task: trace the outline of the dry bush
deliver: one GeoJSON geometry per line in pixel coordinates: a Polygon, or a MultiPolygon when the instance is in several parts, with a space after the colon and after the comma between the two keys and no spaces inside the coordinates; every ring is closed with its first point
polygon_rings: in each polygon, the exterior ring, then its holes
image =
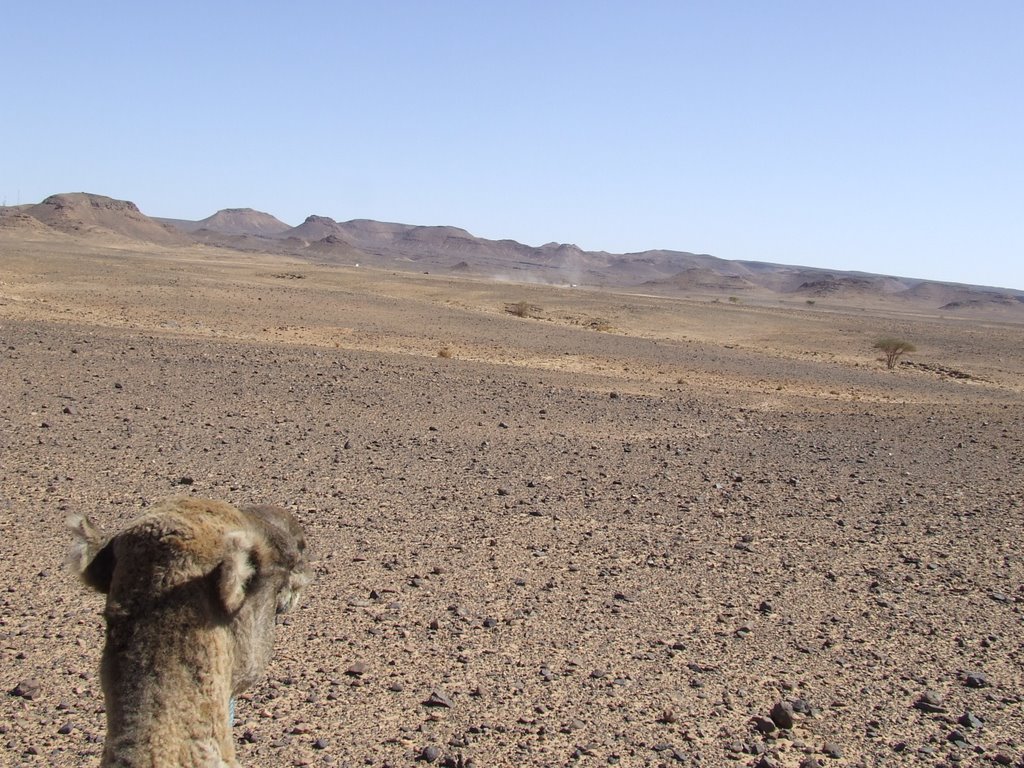
{"type": "Polygon", "coordinates": [[[525,318],[534,316],[541,308],[526,301],[519,301],[514,303],[508,304],[504,307],[506,312],[515,316],[525,318]]]}
{"type": "Polygon", "coordinates": [[[446,346],[438,350],[437,357],[446,359],[450,359],[454,357],[454,351],[450,347],[446,346]]]}

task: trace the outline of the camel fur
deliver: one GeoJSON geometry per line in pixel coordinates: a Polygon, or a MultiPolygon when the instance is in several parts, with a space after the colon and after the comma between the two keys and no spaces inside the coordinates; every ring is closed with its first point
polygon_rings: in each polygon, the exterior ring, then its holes
{"type": "Polygon", "coordinates": [[[107,733],[101,766],[123,768],[236,767],[229,711],[231,699],[257,681],[270,660],[277,614],[293,607],[310,577],[304,537],[294,517],[285,509],[267,505],[238,508],[222,502],[191,498],[166,500],[109,539],[86,517],[68,520],[76,539],[69,560],[86,585],[105,594],[106,639],[101,662],[101,678],[106,707],[107,733]]]}

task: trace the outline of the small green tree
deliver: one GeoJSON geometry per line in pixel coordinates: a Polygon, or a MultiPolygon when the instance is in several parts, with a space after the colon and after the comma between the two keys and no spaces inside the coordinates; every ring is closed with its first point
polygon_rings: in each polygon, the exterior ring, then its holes
{"type": "Polygon", "coordinates": [[[903,354],[916,351],[916,347],[910,342],[892,337],[884,337],[879,339],[874,343],[873,348],[882,351],[884,355],[887,368],[891,370],[894,369],[899,359],[903,354]]]}

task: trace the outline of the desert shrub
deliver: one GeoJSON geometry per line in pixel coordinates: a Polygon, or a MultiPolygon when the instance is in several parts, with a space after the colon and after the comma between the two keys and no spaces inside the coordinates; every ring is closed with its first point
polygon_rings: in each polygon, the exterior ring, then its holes
{"type": "Polygon", "coordinates": [[[729,296],[728,299],[730,303],[739,303],[739,298],[735,296],[729,296]]]}
{"type": "Polygon", "coordinates": [[[809,306],[813,306],[817,302],[813,299],[808,299],[807,298],[806,303],[809,306]]]}
{"type": "Polygon", "coordinates": [[[882,351],[887,368],[891,370],[894,369],[900,357],[904,354],[916,351],[916,347],[911,343],[907,341],[893,337],[882,337],[875,341],[873,348],[882,351]]]}
{"type": "Polygon", "coordinates": [[[439,358],[450,359],[454,357],[454,351],[450,347],[446,346],[438,350],[437,355],[439,358]]]}
{"type": "Polygon", "coordinates": [[[529,317],[540,310],[540,308],[526,301],[520,301],[506,305],[505,311],[515,316],[524,318],[529,317]]]}

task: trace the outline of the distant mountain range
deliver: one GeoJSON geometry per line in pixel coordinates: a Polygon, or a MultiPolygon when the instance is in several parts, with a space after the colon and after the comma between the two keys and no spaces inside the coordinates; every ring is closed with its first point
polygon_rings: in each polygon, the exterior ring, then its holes
{"type": "Polygon", "coordinates": [[[812,304],[819,299],[850,303],[882,298],[956,314],[986,313],[1024,318],[1024,291],[955,284],[911,278],[758,262],[725,260],[710,255],[667,250],[620,254],[582,250],[575,245],[554,243],[531,247],[513,240],[487,240],[453,226],[418,226],[361,219],[339,222],[325,216],[310,215],[299,226],[289,226],[272,215],[247,208],[223,209],[200,221],[147,217],[135,204],[90,193],[56,194],[37,204],[0,207],[0,235],[20,232],[42,238],[48,233],[123,242],[140,241],[170,247],[200,244],[243,251],[289,255],[317,263],[357,265],[528,282],[624,289],[651,294],[799,299],[812,304]]]}

